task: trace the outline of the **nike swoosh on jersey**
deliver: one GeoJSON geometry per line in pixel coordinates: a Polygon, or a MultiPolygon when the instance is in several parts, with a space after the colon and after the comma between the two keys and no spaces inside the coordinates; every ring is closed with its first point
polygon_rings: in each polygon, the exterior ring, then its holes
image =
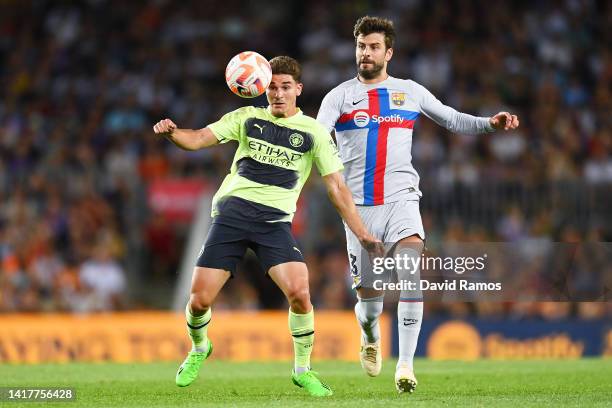
{"type": "Polygon", "coordinates": [[[354,105],[354,106],[360,103],[366,99],[368,98],[364,98],[360,100],[355,102],[354,100],[352,104],[354,105]]]}

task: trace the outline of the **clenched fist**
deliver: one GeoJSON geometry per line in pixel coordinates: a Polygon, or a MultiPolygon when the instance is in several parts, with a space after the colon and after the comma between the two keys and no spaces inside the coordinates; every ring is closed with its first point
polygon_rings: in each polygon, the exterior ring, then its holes
{"type": "Polygon", "coordinates": [[[163,119],[155,124],[153,128],[155,134],[159,134],[163,136],[166,136],[172,134],[172,133],[177,127],[177,126],[172,120],[168,119],[163,119]]]}
{"type": "Polygon", "coordinates": [[[512,130],[518,128],[519,122],[517,115],[510,114],[509,112],[499,112],[499,113],[490,118],[489,121],[492,127],[497,130],[512,130]]]}

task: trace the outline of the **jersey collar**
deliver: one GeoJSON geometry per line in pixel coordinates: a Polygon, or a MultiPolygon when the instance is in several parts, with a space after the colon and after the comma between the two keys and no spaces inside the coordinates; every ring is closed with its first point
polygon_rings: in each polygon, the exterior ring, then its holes
{"type": "Polygon", "coordinates": [[[299,117],[299,116],[303,115],[303,113],[299,107],[296,107],[297,110],[295,114],[291,116],[283,118],[279,118],[273,115],[272,116],[270,105],[268,105],[266,109],[267,113],[272,117],[275,119],[284,119],[286,120],[299,117]]]}
{"type": "Polygon", "coordinates": [[[373,86],[375,87],[381,84],[383,84],[394,78],[389,74],[387,72],[387,76],[384,80],[374,83],[367,83],[360,81],[360,80],[358,75],[355,77],[356,81],[362,85],[367,86],[373,86]]]}

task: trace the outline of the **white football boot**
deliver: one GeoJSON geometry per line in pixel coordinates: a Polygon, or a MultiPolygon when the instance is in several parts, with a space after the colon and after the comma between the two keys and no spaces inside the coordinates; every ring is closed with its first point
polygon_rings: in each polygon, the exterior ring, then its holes
{"type": "Polygon", "coordinates": [[[373,343],[367,343],[363,339],[361,340],[360,359],[361,365],[364,370],[369,376],[374,377],[379,375],[381,371],[382,365],[382,359],[381,350],[380,339],[373,343]]]}
{"type": "Polygon", "coordinates": [[[401,365],[396,369],[395,378],[395,382],[396,388],[399,393],[413,393],[418,383],[414,374],[412,370],[406,365],[401,365]]]}

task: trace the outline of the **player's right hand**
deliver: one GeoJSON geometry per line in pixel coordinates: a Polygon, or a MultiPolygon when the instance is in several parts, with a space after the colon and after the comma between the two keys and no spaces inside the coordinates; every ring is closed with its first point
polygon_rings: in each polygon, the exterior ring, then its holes
{"type": "Polygon", "coordinates": [[[373,236],[368,234],[365,238],[360,239],[360,243],[365,250],[367,251],[370,256],[374,258],[381,257],[385,257],[385,251],[384,244],[378,239],[373,236]]]}
{"type": "Polygon", "coordinates": [[[155,124],[153,128],[155,134],[159,134],[164,136],[171,135],[173,131],[177,128],[177,126],[172,120],[168,119],[163,119],[155,124]]]}

